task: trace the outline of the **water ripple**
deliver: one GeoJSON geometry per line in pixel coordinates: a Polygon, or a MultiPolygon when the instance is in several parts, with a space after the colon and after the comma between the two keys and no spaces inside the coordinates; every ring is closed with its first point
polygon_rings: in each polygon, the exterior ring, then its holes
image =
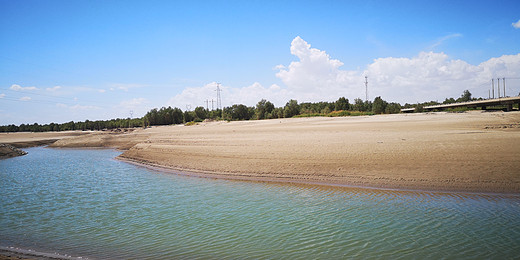
{"type": "Polygon", "coordinates": [[[245,258],[272,259],[389,258],[393,259],[412,258],[516,258],[520,249],[520,200],[519,196],[449,193],[385,191],[353,188],[339,188],[299,184],[281,184],[231,181],[186,177],[156,172],[113,160],[119,152],[108,150],[61,150],[33,148],[27,156],[0,161],[0,246],[24,248],[42,252],[58,252],[62,255],[68,255],[104,259],[241,259],[245,258]]]}

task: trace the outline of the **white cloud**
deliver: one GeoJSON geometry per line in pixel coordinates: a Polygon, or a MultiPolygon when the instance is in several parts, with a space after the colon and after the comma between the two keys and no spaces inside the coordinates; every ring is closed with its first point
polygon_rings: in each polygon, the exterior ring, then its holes
{"type": "Polygon", "coordinates": [[[512,23],[512,26],[517,29],[520,29],[520,21],[519,19],[516,23],[512,23]]]}
{"type": "Polygon", "coordinates": [[[133,99],[120,102],[119,106],[123,108],[131,109],[136,108],[145,104],[149,103],[147,99],[143,98],[133,98],[133,99]]]}
{"type": "Polygon", "coordinates": [[[49,91],[53,92],[58,90],[61,89],[61,86],[57,86],[50,88],[46,88],[47,91],[49,91]]]}
{"type": "Polygon", "coordinates": [[[80,104],[72,105],[68,105],[61,103],[57,103],[56,106],[60,108],[68,109],[76,111],[85,110],[97,110],[101,109],[100,107],[87,105],[78,105],[80,104]]]}
{"type": "MultiPolygon", "coordinates": [[[[274,68],[280,71],[275,75],[281,79],[285,86],[273,85],[269,87],[265,87],[256,82],[249,86],[239,87],[222,86],[222,102],[224,106],[240,103],[252,106],[264,98],[272,102],[277,106],[283,106],[290,99],[295,99],[301,102],[334,101],[343,96],[347,97],[352,103],[355,98],[365,98],[364,76],[368,75],[368,92],[370,101],[379,96],[388,101],[404,103],[414,103],[435,100],[442,101],[448,97],[458,98],[466,88],[476,97],[487,97],[492,78],[503,77],[520,78],[520,54],[503,56],[490,59],[477,65],[473,65],[461,60],[452,59],[444,53],[428,52],[422,52],[414,57],[389,57],[376,59],[363,70],[341,70],[342,62],[332,58],[324,51],[313,48],[300,37],[296,37],[291,43],[291,53],[298,57],[298,61],[291,62],[288,66],[279,65],[274,68]]],[[[168,105],[175,106],[185,110],[188,104],[193,110],[196,106],[205,106],[205,100],[216,100],[216,82],[200,87],[189,87],[169,100],[168,105]]],[[[456,34],[446,38],[461,37],[456,34]]]]}
{"type": "Polygon", "coordinates": [[[434,44],[431,45],[429,49],[433,49],[432,50],[442,44],[446,41],[450,39],[461,37],[462,37],[462,34],[458,33],[453,33],[455,34],[450,34],[442,37],[438,39],[437,40],[434,44]]]}
{"type": "Polygon", "coordinates": [[[126,92],[130,89],[136,88],[140,88],[145,86],[144,85],[138,84],[132,84],[118,83],[114,83],[116,84],[111,84],[111,87],[109,88],[111,91],[118,90],[122,90],[126,92]]]}
{"type": "Polygon", "coordinates": [[[491,78],[502,77],[520,77],[520,54],[514,55],[505,55],[498,58],[493,58],[478,65],[473,65],[461,60],[452,60],[445,53],[421,52],[418,56],[411,58],[385,58],[377,59],[369,65],[365,73],[369,75],[369,92],[372,98],[381,95],[384,99],[410,103],[434,100],[442,101],[447,97],[459,97],[463,90],[467,89],[477,97],[487,97],[491,78]]]}
{"type": "Polygon", "coordinates": [[[9,88],[12,90],[17,91],[34,90],[38,90],[38,88],[34,87],[35,86],[27,87],[21,87],[20,85],[14,84],[9,88]]]}
{"type": "Polygon", "coordinates": [[[111,117],[140,117],[145,115],[152,107],[149,100],[145,98],[139,97],[141,98],[135,98],[128,100],[121,101],[121,102],[114,106],[111,112],[114,115],[111,117]]]}
{"type": "MultiPolygon", "coordinates": [[[[396,58],[392,57],[375,59],[364,71],[356,71],[340,70],[342,62],[331,58],[323,51],[313,48],[298,36],[291,43],[291,53],[299,58],[299,61],[293,62],[285,69],[281,69],[277,75],[294,94],[294,98],[304,101],[334,100],[342,96],[352,99],[365,96],[364,76],[368,74],[369,80],[368,87],[369,99],[379,96],[386,100],[411,103],[434,100],[443,100],[447,97],[459,97],[464,89],[468,89],[476,96],[486,97],[488,93],[486,86],[481,86],[495,77],[520,77],[520,54],[514,55],[505,55],[498,58],[493,58],[478,65],[471,65],[464,61],[451,59],[445,53],[421,52],[416,57],[408,58],[396,58]]],[[[445,38],[460,37],[456,34],[445,38]]]]}
{"type": "MultiPolygon", "coordinates": [[[[230,106],[234,104],[243,104],[252,106],[262,99],[266,99],[279,106],[283,106],[294,95],[289,91],[275,84],[274,84],[269,87],[263,87],[260,83],[256,82],[252,84],[252,85],[240,88],[236,88],[225,86],[219,86],[222,90],[221,94],[222,106],[230,106]]],[[[184,110],[188,108],[193,109],[198,106],[206,107],[205,101],[209,100],[208,107],[212,107],[211,101],[213,100],[213,107],[217,109],[217,103],[216,82],[213,82],[201,87],[190,87],[185,89],[179,94],[173,97],[168,101],[167,105],[174,107],[178,107],[184,110]]]]}
{"type": "Polygon", "coordinates": [[[333,99],[350,94],[357,91],[354,90],[361,85],[360,71],[349,71],[339,69],[343,64],[340,60],[333,59],[324,51],[314,48],[298,36],[292,41],[290,50],[292,54],[298,57],[300,61],[294,61],[287,67],[278,64],[279,71],[276,75],[287,86],[288,90],[298,94],[293,98],[304,99],[301,101],[316,101],[333,99]]]}
{"type": "Polygon", "coordinates": [[[22,97],[18,100],[23,101],[28,101],[32,99],[31,97],[25,96],[23,97],[22,97]]]}
{"type": "Polygon", "coordinates": [[[100,93],[104,93],[107,91],[104,89],[99,89],[98,92],[100,93]]]}
{"type": "Polygon", "coordinates": [[[0,96],[0,98],[4,98],[6,95],[3,93],[1,93],[0,96]]]}

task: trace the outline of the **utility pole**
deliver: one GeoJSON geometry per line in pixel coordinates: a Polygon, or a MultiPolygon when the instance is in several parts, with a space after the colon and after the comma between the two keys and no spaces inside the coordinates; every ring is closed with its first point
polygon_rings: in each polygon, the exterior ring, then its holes
{"type": "Polygon", "coordinates": [[[129,128],[133,128],[133,125],[131,120],[133,117],[133,110],[130,110],[130,117],[129,128]]]}
{"type": "Polygon", "coordinates": [[[492,98],[494,99],[495,98],[494,95],[494,79],[492,79],[492,98]]]}
{"type": "Polygon", "coordinates": [[[214,109],[214,104],[215,102],[212,98],[211,102],[212,106],[212,112],[214,109]]]}
{"type": "Polygon", "coordinates": [[[505,78],[503,78],[503,92],[505,98],[506,96],[506,89],[505,82],[505,78]]]}
{"type": "Polygon", "coordinates": [[[497,78],[497,86],[498,98],[500,98],[500,78],[497,78]]]}
{"type": "Polygon", "coordinates": [[[366,90],[365,88],[366,92],[365,90],[366,94],[366,102],[368,102],[368,76],[365,76],[365,86],[366,90]]]}
{"type": "Polygon", "coordinates": [[[207,99],[205,100],[206,106],[206,110],[209,110],[208,106],[209,102],[209,100],[207,99]]]}

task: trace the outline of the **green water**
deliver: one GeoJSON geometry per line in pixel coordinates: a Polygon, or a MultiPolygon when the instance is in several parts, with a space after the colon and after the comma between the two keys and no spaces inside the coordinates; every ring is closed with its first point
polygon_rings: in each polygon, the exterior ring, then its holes
{"type": "Polygon", "coordinates": [[[348,188],[331,188],[315,186],[218,180],[174,175],[150,170],[114,160],[119,152],[111,150],[71,150],[31,148],[28,155],[0,161],[0,248],[54,254],[58,257],[72,256],[95,259],[330,259],[358,258],[412,259],[515,259],[520,255],[520,195],[480,195],[476,194],[385,191],[348,188]]]}

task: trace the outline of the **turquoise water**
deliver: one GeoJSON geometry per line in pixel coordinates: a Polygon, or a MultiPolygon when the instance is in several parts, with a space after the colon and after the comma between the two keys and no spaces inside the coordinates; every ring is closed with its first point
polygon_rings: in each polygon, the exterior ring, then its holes
{"type": "Polygon", "coordinates": [[[97,259],[241,259],[249,258],[304,259],[380,258],[389,259],[408,258],[453,259],[512,259],[520,256],[520,196],[392,191],[348,188],[332,188],[316,186],[220,180],[180,176],[150,170],[115,160],[119,152],[111,150],[79,150],[31,148],[28,155],[0,161],[0,246],[70,256],[97,259]]]}

